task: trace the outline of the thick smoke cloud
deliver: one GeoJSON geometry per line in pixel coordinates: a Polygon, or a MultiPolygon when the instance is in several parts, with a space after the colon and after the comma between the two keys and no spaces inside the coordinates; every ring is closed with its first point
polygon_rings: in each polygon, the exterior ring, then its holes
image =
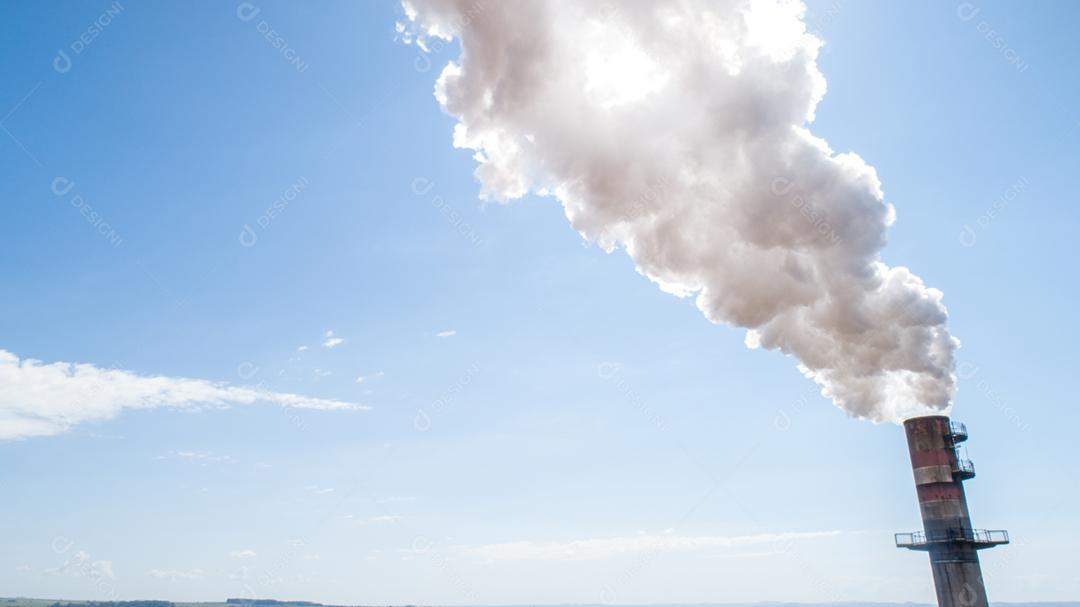
{"type": "Polygon", "coordinates": [[[505,201],[532,193],[557,197],[575,230],[609,250],[623,248],[641,273],[668,293],[692,298],[709,320],[747,329],[747,346],[779,350],[798,358],[800,370],[848,414],[876,421],[897,421],[909,415],[949,409],[955,388],[954,352],[960,343],[948,333],[942,294],[905,268],[885,266],[879,256],[894,216],[874,169],[853,153],[836,153],[807,129],[827,86],[815,60],[822,42],[806,31],[801,2],[660,0],[640,2],[441,0],[405,0],[406,23],[398,24],[405,41],[427,49],[436,41],[460,40],[461,57],[445,66],[435,86],[435,98],[458,121],[453,134],[454,146],[474,150],[482,198],[505,201]]]}

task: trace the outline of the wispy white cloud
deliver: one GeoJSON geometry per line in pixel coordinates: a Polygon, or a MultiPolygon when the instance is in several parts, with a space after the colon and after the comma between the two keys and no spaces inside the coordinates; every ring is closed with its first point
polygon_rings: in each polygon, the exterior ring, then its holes
{"type": "Polygon", "coordinates": [[[333,348],[344,343],[345,340],[343,338],[335,336],[333,330],[327,330],[324,335],[325,339],[322,343],[323,346],[327,348],[333,348]]]}
{"type": "Polygon", "coordinates": [[[399,515],[382,515],[358,520],[355,515],[350,514],[344,516],[345,519],[352,520],[357,520],[357,523],[362,525],[373,524],[395,523],[400,521],[404,518],[399,515]]]}
{"type": "Polygon", "coordinates": [[[262,388],[234,387],[223,383],[197,379],[136,374],[127,370],[103,368],[88,364],[62,362],[48,363],[33,359],[22,359],[10,352],[0,349],[0,440],[53,435],[64,432],[81,423],[111,419],[126,409],[147,409],[160,408],[195,409],[253,403],[263,401],[286,407],[328,410],[369,409],[359,404],[271,391],[262,388]]]}
{"type": "Polygon", "coordinates": [[[738,547],[758,545],[772,546],[785,551],[792,542],[820,539],[842,535],[843,531],[818,531],[814,532],[792,532],[734,536],[684,536],[647,534],[621,537],[598,538],[564,541],[523,541],[459,547],[461,555],[491,560],[579,560],[602,559],[616,556],[646,552],[671,551],[738,547]]]}
{"type": "Polygon", "coordinates": [[[374,523],[388,523],[399,522],[403,517],[399,515],[382,515],[368,519],[367,522],[374,523]]]}
{"type": "Polygon", "coordinates": [[[203,578],[205,574],[203,570],[195,568],[187,571],[175,570],[152,569],[147,571],[146,575],[159,579],[167,579],[173,582],[187,580],[197,580],[203,578]]]}
{"type": "Polygon", "coordinates": [[[171,451],[165,454],[157,456],[155,459],[164,460],[178,460],[194,462],[204,466],[214,463],[233,463],[237,460],[227,455],[218,455],[210,452],[190,451],[171,451]]]}
{"type": "Polygon", "coordinates": [[[443,331],[436,333],[436,337],[443,338],[450,337],[456,335],[457,331],[452,329],[450,330],[443,331]]]}
{"type": "Polygon", "coordinates": [[[240,559],[254,558],[257,554],[255,550],[249,548],[247,549],[243,549],[237,550],[230,552],[230,557],[240,559]]]}
{"type": "Polygon", "coordinates": [[[28,565],[23,564],[25,565],[20,565],[14,568],[15,572],[20,573],[26,573],[31,571],[31,567],[28,565]]]}
{"type": "Polygon", "coordinates": [[[302,345],[297,348],[297,352],[303,352],[308,350],[310,348],[306,345],[302,345]]]}
{"type": "Polygon", "coordinates": [[[82,550],[75,552],[61,567],[50,568],[43,570],[47,574],[59,576],[69,575],[75,577],[87,577],[97,580],[110,579],[114,577],[111,560],[92,560],[88,553],[82,550]]]}
{"type": "Polygon", "coordinates": [[[356,383],[363,383],[370,380],[382,377],[385,375],[383,371],[379,371],[371,375],[366,376],[362,375],[356,378],[356,383]]]}

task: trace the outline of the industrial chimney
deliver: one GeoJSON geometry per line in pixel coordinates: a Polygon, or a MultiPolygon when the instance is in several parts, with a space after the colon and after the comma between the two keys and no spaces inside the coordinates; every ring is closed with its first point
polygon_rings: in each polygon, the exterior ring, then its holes
{"type": "Polygon", "coordinates": [[[922,532],[896,534],[896,547],[929,552],[939,607],[989,607],[977,550],[1009,543],[1007,531],[973,530],[962,481],[975,477],[973,463],[960,457],[957,445],[969,438],[964,424],[953,423],[947,416],[928,416],[909,419],[904,422],[924,529],[922,532]]]}

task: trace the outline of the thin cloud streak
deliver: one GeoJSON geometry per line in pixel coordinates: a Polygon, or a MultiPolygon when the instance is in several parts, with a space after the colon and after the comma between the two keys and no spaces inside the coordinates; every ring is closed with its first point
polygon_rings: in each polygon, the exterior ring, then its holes
{"type": "Polygon", "coordinates": [[[202,569],[193,569],[188,571],[176,570],[151,569],[146,572],[146,575],[158,579],[166,579],[172,582],[203,579],[205,573],[202,569]]]}
{"type": "Polygon", "coordinates": [[[592,560],[645,552],[691,550],[738,547],[757,545],[772,545],[783,551],[791,542],[815,540],[839,536],[849,532],[831,530],[827,531],[770,533],[736,536],[694,536],[644,535],[563,541],[523,541],[460,547],[461,555],[495,561],[518,560],[592,560]]]}
{"type": "Polygon", "coordinates": [[[10,352],[0,349],[0,440],[47,436],[63,433],[80,424],[111,419],[126,409],[138,410],[160,408],[195,410],[266,402],[285,407],[322,410],[363,410],[371,408],[355,403],[272,391],[256,387],[235,387],[219,382],[196,379],[155,375],[139,375],[126,370],[101,368],[91,364],[61,362],[47,363],[33,359],[22,359],[10,352]]]}

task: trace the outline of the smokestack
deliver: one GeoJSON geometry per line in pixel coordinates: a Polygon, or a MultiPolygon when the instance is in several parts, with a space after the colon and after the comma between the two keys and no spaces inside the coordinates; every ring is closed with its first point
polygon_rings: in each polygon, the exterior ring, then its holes
{"type": "Polygon", "coordinates": [[[1008,532],[1001,530],[973,530],[962,481],[975,477],[974,466],[970,461],[960,457],[957,445],[968,438],[966,427],[962,424],[951,422],[947,416],[927,416],[908,419],[904,423],[924,529],[922,532],[896,534],[896,547],[929,552],[939,607],[989,607],[978,556],[978,550],[1009,543],[1008,532]]]}

